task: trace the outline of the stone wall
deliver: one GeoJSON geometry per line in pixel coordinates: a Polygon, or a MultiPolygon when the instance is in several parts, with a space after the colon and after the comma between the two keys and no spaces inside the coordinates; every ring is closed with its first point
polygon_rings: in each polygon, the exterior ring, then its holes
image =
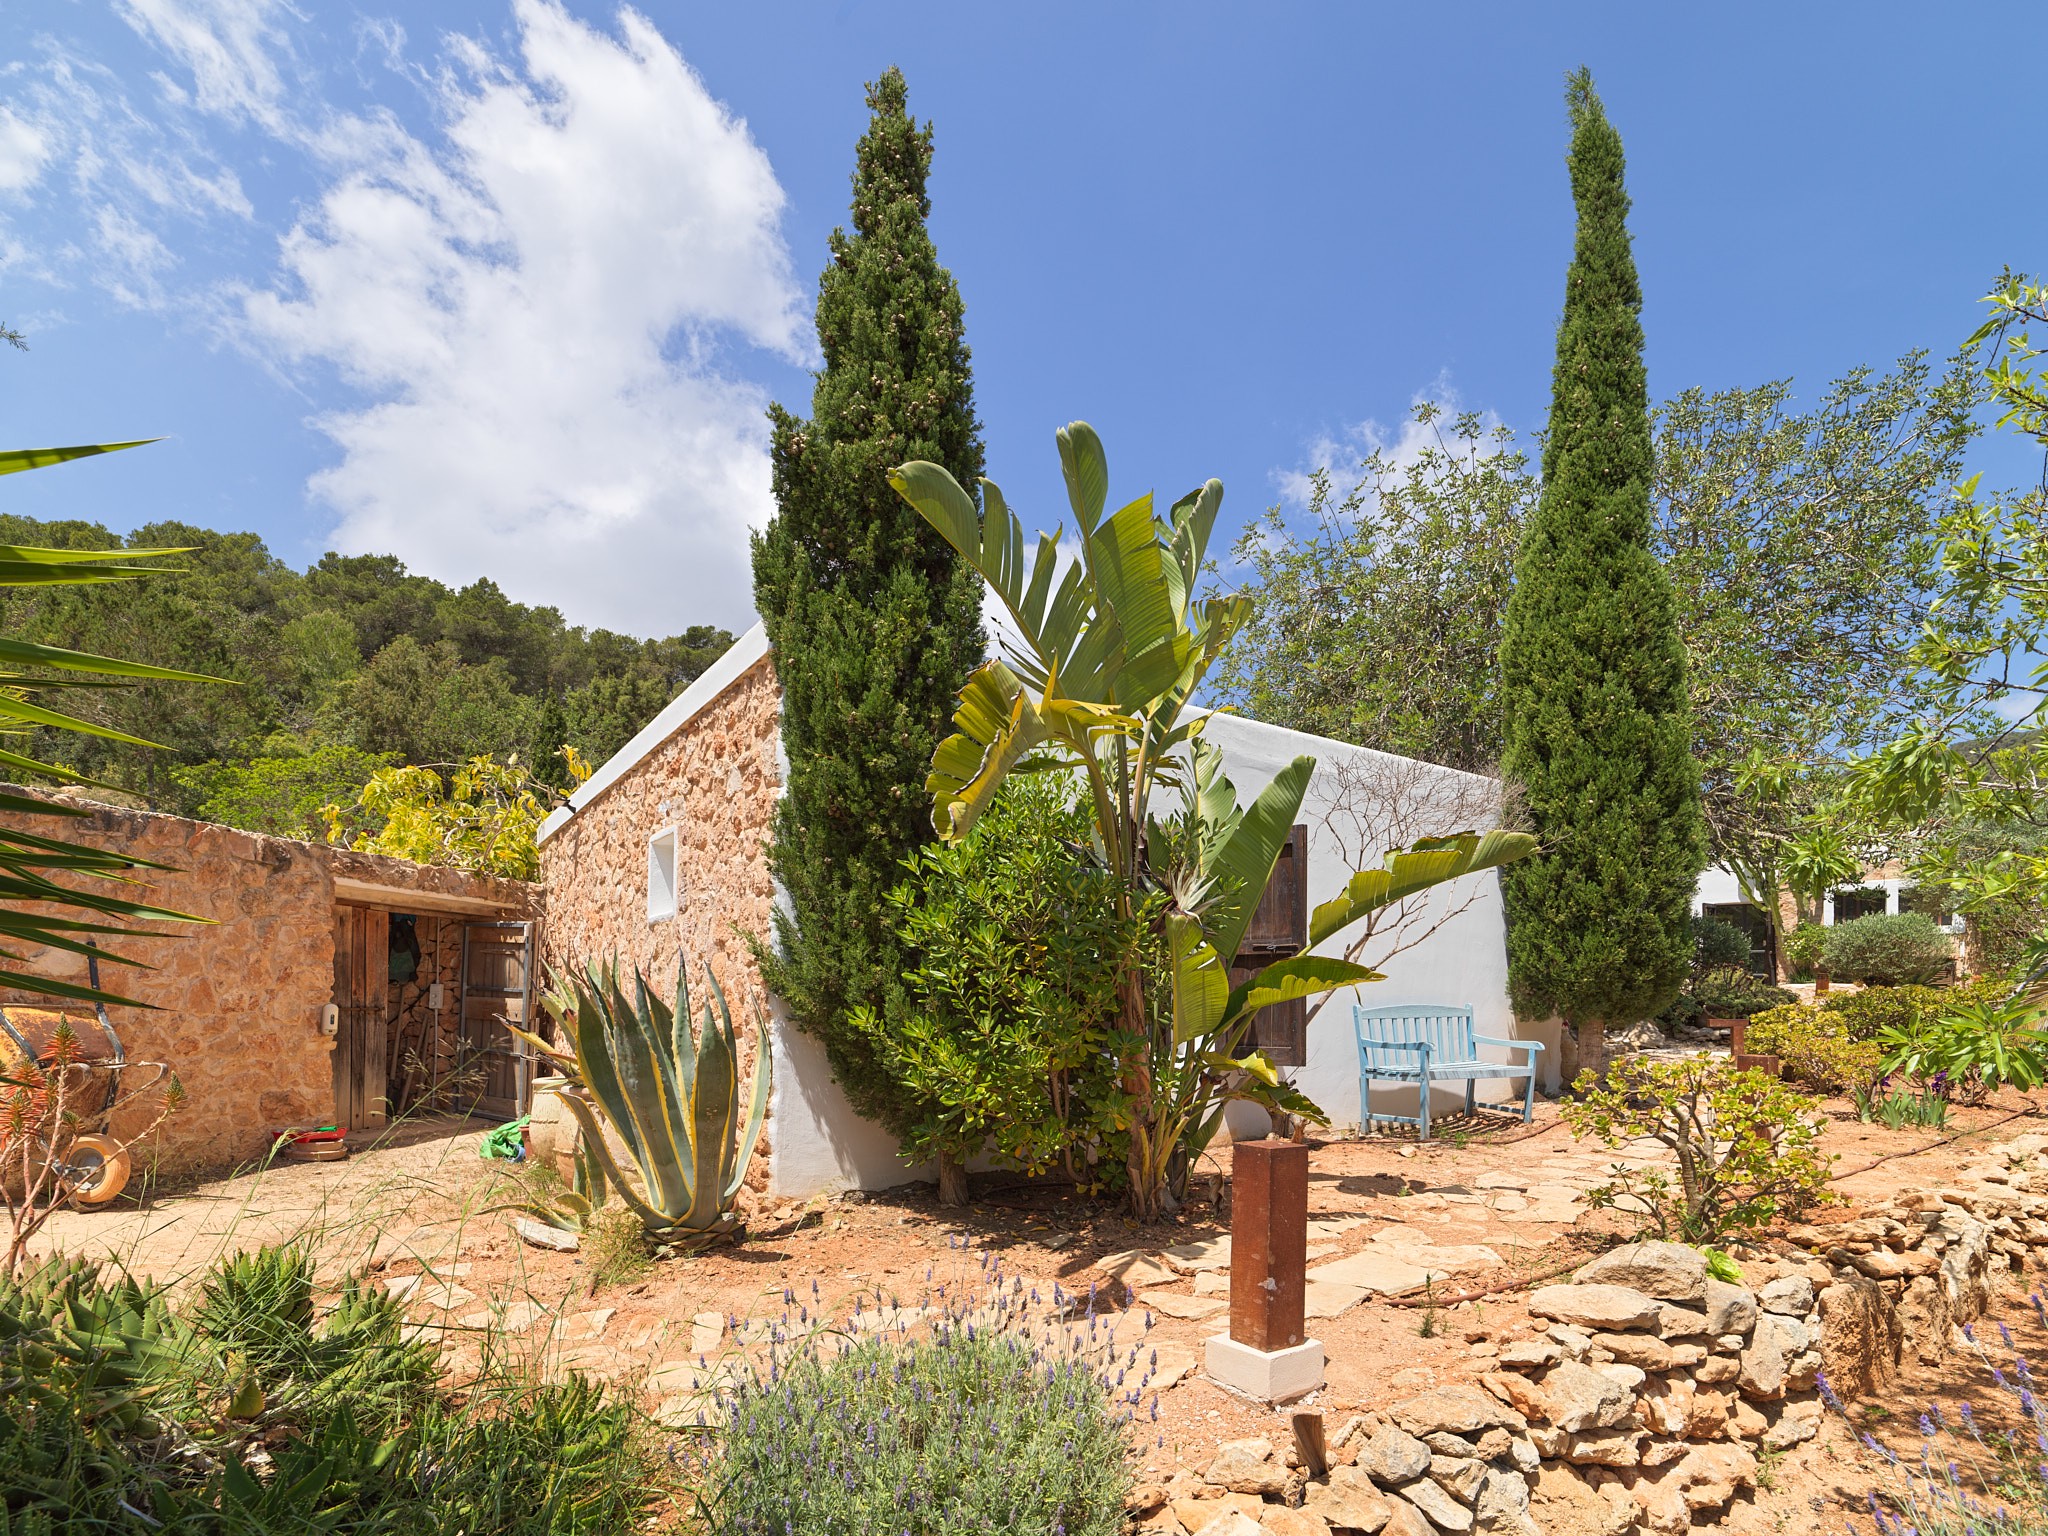
{"type": "MultiPolygon", "coordinates": [[[[207,925],[147,924],[150,937],[111,943],[113,951],[147,963],[149,971],[102,963],[102,986],[152,1007],[110,1007],[109,1016],[130,1059],[164,1061],[177,1073],[187,1101],[135,1154],[163,1176],[219,1171],[263,1154],[275,1127],[324,1123],[334,1115],[330,1041],[319,1026],[334,989],[333,915],[337,876],[369,888],[505,903],[507,916],[528,916],[537,905],[531,886],[162,815],[71,800],[93,813],[75,821],[10,816],[9,824],[171,867],[135,872],[147,898],[165,907],[211,920],[207,925]]],[[[83,958],[53,950],[25,952],[26,969],[65,980],[86,980],[83,958]]],[[[155,1111],[139,1104],[115,1121],[115,1134],[130,1134],[155,1111]]],[[[47,1007],[51,1002],[0,992],[0,1003],[47,1007]]]]}
{"type": "MultiPolygon", "coordinates": [[[[315,847],[184,819],[96,806],[90,818],[61,825],[36,818],[9,818],[12,825],[172,866],[170,871],[138,871],[150,901],[212,920],[214,926],[151,924],[158,937],[112,943],[113,950],[154,967],[146,971],[101,964],[102,985],[154,1008],[111,1007],[108,1014],[130,1059],[168,1062],[186,1091],[186,1103],[138,1152],[138,1164],[153,1158],[160,1173],[176,1174],[222,1167],[253,1157],[263,1149],[265,1127],[324,1121],[334,1112],[328,1041],[318,1026],[333,989],[332,885],[315,847]]],[[[84,960],[63,951],[28,954],[27,970],[83,983],[84,960]]],[[[154,1112],[138,1105],[116,1121],[115,1134],[132,1134],[154,1112]]]]}
{"type": "MultiPolygon", "coordinates": [[[[690,957],[692,988],[701,990],[702,965],[708,964],[727,994],[742,1041],[742,1073],[752,1072],[754,1000],[767,995],[747,943],[748,935],[770,936],[775,889],[764,851],[780,786],[779,750],[780,694],[771,659],[765,655],[547,837],[542,846],[542,881],[547,901],[546,954],[551,968],[610,960],[645,968],[665,992],[673,986],[679,952],[690,957]],[[678,831],[676,914],[656,921],[648,918],[648,851],[650,839],[671,826],[678,831]]],[[[772,1124],[763,1137],[747,1184],[763,1188],[772,1124]]]]}
{"type": "Polygon", "coordinates": [[[1737,1496],[1756,1489],[1761,1452],[1782,1452],[1816,1436],[1823,1417],[1822,1380],[1845,1399],[1891,1392],[1910,1351],[1929,1363],[1970,1342],[1961,1333],[1985,1313],[1998,1272],[2018,1273],[2048,1245],[2048,1136],[2026,1135],[1989,1150],[1948,1188],[1903,1188],[1881,1209],[1788,1229],[1772,1257],[1744,1261],[1742,1286],[1709,1277],[1702,1253],[1676,1244],[1649,1242],[1621,1246],[1528,1298],[1532,1323],[1486,1345],[1494,1364],[1476,1383],[1446,1386],[1349,1419],[1332,1438],[1333,1466],[1326,1476],[1307,1476],[1294,1453],[1262,1439],[1226,1443],[1204,1471],[1138,1489],[1133,1528],[1147,1536],[1335,1536],[1354,1531],[1416,1536],[1489,1532],[1668,1536],[1722,1521],[1737,1496]]]}

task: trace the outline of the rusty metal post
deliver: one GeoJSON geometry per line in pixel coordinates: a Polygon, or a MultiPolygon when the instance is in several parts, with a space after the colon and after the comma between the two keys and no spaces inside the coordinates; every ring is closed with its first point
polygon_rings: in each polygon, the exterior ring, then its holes
{"type": "Polygon", "coordinates": [[[1233,1150],[1230,1339],[1260,1351],[1275,1352],[1304,1343],[1304,1304],[1308,1146],[1291,1141],[1272,1138],[1238,1143],[1233,1150]]]}

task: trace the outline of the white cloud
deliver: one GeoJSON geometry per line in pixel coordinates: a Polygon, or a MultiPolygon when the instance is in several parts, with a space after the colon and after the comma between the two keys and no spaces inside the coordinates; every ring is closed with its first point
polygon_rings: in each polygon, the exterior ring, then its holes
{"type": "Polygon", "coordinates": [[[279,282],[241,297],[245,338],[286,365],[329,364],[370,401],[316,418],[342,454],[309,488],[339,515],[338,548],[396,553],[417,569],[454,581],[488,573],[521,599],[557,603],[576,621],[660,634],[694,621],[745,622],[751,606],[744,533],[770,511],[763,394],[720,367],[726,337],[801,359],[809,347],[779,223],[785,197],[763,152],[647,19],[623,10],[611,35],[579,22],[552,0],[515,0],[519,56],[508,60],[466,41],[439,87],[444,140],[430,147],[383,118],[325,123],[312,138],[335,167],[325,193],[282,243],[279,282]]]}
{"type": "Polygon", "coordinates": [[[50,145],[47,137],[37,125],[24,119],[5,107],[0,107],[0,192],[20,192],[35,184],[41,177],[50,155],[50,145]]]}
{"type": "MultiPolygon", "coordinates": [[[[1340,498],[1364,482],[1363,461],[1376,452],[1398,468],[1413,462],[1429,448],[1455,447],[1457,441],[1445,431],[1445,422],[1461,414],[1462,403],[1446,372],[1410,397],[1411,412],[1393,429],[1371,417],[1343,430],[1341,435],[1319,434],[1306,444],[1303,463],[1299,467],[1274,471],[1273,477],[1284,503],[1299,507],[1307,506],[1312,496],[1314,472],[1325,470],[1340,498]],[[1418,420],[1412,407],[1435,406],[1441,414],[1434,425],[1418,420]]],[[[1480,413],[1482,433],[1489,436],[1503,425],[1497,414],[1488,411],[1480,413]]]]}
{"type": "Polygon", "coordinates": [[[304,17],[281,0],[117,0],[116,9],[127,23],[192,76],[192,90],[166,80],[169,99],[233,121],[249,121],[280,137],[289,127],[285,65],[292,51],[286,23],[304,17]]]}

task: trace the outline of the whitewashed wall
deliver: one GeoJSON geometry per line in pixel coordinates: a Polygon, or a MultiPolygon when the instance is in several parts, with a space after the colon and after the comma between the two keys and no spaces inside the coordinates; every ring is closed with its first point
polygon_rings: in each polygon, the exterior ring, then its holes
{"type": "MultiPolygon", "coordinates": [[[[1336,895],[1357,867],[1378,866],[1385,844],[1364,838],[1356,803],[1377,782],[1385,787],[1381,803],[1397,805],[1398,841],[1488,827],[1498,819],[1497,792],[1491,781],[1235,716],[1216,716],[1206,729],[1243,801],[1248,801],[1297,755],[1312,756],[1318,763],[1299,819],[1309,826],[1309,899],[1311,907],[1336,895]],[[1440,824],[1430,813],[1432,805],[1462,815],[1457,825],[1440,824]]],[[[1381,965],[1377,947],[1359,957],[1387,975],[1385,980],[1332,994],[1309,1024],[1306,1066],[1288,1073],[1295,1086],[1319,1104],[1339,1128],[1358,1126],[1360,1095],[1352,1007],[1469,1004],[1477,1033],[1504,1038],[1533,1038],[1545,1043],[1538,1084],[1555,1083],[1555,1029],[1518,1029],[1508,1000],[1503,910],[1497,873],[1484,872],[1439,889],[1424,901],[1421,928],[1451,909],[1462,908],[1418,944],[1381,965]]],[[[1382,1086],[1374,1094],[1380,1111],[1413,1116],[1415,1090],[1382,1086]]],[[[1481,1101],[1521,1097],[1520,1078],[1479,1084],[1481,1101]]],[[[1234,1134],[1259,1134],[1265,1117],[1243,1105],[1232,1112],[1234,1134]]],[[[1436,1110],[1462,1108],[1463,1088],[1437,1092],[1436,1110]]],[[[1319,947],[1319,953],[1342,954],[1348,935],[1339,934],[1319,947]]],[[[1484,1052],[1505,1061],[1508,1052],[1484,1052]]]]}
{"type": "MultiPolygon", "coordinates": [[[[1470,1004],[1479,1033],[1511,1037],[1517,1032],[1507,997],[1502,911],[1497,876],[1487,872],[1448,888],[1431,899],[1438,906],[1470,903],[1419,945],[1391,961],[1385,981],[1334,995],[1309,1026],[1308,1065],[1289,1074],[1343,1129],[1359,1122],[1359,1092],[1351,1005],[1470,1004]]],[[[1404,838],[1489,825],[1496,800],[1489,781],[1233,716],[1217,716],[1207,727],[1244,802],[1299,753],[1319,760],[1301,818],[1309,824],[1310,904],[1335,896],[1355,866],[1344,848],[1344,826],[1359,830],[1344,810],[1378,774],[1408,803],[1409,820],[1435,796],[1463,810],[1480,804],[1487,813],[1452,826],[1433,823],[1405,833],[1404,838]]],[[[770,1191],[788,1199],[850,1189],[876,1189],[934,1176],[929,1166],[906,1164],[885,1131],[856,1115],[833,1080],[820,1044],[791,1025],[778,1006],[773,1041],[775,1077],[770,1126],[770,1191]]],[[[1232,1133],[1241,1136],[1264,1134],[1265,1116],[1250,1105],[1234,1108],[1232,1133]]],[[[1415,1090],[1384,1087],[1377,1096],[1384,1110],[1413,1115],[1415,1090]]],[[[1482,1099],[1520,1098],[1520,1080],[1481,1084],[1482,1099]]],[[[1438,1092],[1438,1110],[1462,1107],[1462,1089],[1438,1092]]],[[[1383,846],[1375,844],[1365,863],[1377,865],[1383,846]]],[[[1342,934],[1322,948],[1341,953],[1342,934]]],[[[1554,1077],[1555,1038],[1546,1056],[1554,1077]]]]}

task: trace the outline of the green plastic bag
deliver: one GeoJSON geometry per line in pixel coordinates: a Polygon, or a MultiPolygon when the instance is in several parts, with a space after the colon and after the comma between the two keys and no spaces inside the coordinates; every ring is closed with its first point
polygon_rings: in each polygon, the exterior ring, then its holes
{"type": "Polygon", "coordinates": [[[487,1133],[479,1147],[479,1156],[486,1160],[523,1161],[525,1156],[524,1132],[530,1121],[530,1116],[522,1116],[515,1120],[499,1126],[487,1133]]]}

